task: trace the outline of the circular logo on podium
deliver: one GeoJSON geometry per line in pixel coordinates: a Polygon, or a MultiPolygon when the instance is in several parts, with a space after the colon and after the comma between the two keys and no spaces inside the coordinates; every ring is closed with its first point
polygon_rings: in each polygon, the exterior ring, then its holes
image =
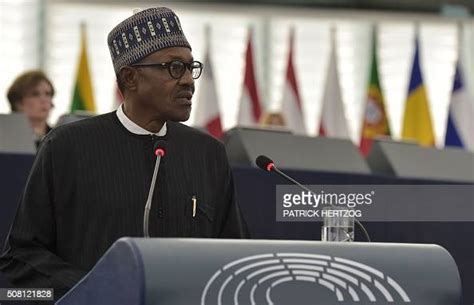
{"type": "Polygon", "coordinates": [[[272,253],[245,257],[231,262],[216,271],[208,281],[202,293],[201,305],[246,304],[305,304],[314,304],[315,300],[322,303],[331,304],[339,303],[350,304],[364,304],[368,303],[387,304],[411,303],[410,298],[404,290],[393,278],[374,268],[365,264],[344,258],[325,255],[298,253],[272,253]]]}

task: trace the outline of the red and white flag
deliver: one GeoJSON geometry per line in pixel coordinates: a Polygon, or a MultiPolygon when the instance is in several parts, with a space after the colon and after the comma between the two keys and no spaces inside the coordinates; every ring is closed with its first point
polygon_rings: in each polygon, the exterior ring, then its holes
{"type": "Polygon", "coordinates": [[[285,126],[297,134],[306,134],[306,131],[303,114],[302,102],[300,98],[295,71],[293,55],[294,51],[294,30],[291,28],[290,37],[290,45],[288,63],[286,74],[286,79],[284,87],[281,110],[285,121],[285,126]]]}
{"type": "Polygon", "coordinates": [[[329,62],[325,87],[322,102],[322,106],[321,121],[319,129],[319,136],[343,138],[350,138],[342,97],[339,77],[337,69],[336,42],[335,44],[335,32],[331,32],[331,48],[329,62]]]}
{"type": "MultiPolygon", "coordinates": [[[[200,87],[198,88],[196,106],[194,110],[195,114],[194,125],[198,127],[203,127],[213,136],[217,138],[221,137],[223,133],[222,128],[216,89],[212,69],[209,48],[207,47],[204,63],[203,73],[199,80],[200,82],[200,87]]],[[[206,44],[209,46],[209,43],[206,44]]]]}
{"type": "Polygon", "coordinates": [[[243,92],[241,97],[237,123],[240,125],[251,125],[258,124],[261,114],[261,106],[257,86],[255,75],[254,63],[253,56],[252,35],[252,31],[253,30],[249,29],[248,34],[248,39],[246,53],[245,57],[246,61],[244,80],[243,92]]]}

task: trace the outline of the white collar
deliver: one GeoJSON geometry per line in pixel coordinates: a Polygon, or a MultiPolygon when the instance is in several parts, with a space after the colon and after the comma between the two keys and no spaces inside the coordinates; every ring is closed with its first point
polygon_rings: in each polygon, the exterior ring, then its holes
{"type": "MultiPolygon", "coordinates": [[[[119,120],[126,129],[132,133],[140,135],[148,135],[153,134],[153,133],[141,127],[127,117],[123,110],[123,104],[121,104],[118,108],[116,112],[116,114],[119,120]]],[[[167,132],[167,126],[166,121],[158,133],[155,133],[156,136],[165,136],[167,132]]]]}

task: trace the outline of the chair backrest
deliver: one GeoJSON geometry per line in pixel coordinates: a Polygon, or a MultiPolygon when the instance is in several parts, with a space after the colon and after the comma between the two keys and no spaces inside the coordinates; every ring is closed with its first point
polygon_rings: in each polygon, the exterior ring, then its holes
{"type": "Polygon", "coordinates": [[[36,153],[35,140],[34,134],[25,115],[21,113],[13,113],[11,114],[0,114],[0,152],[13,153],[23,153],[32,154],[36,153]]]}
{"type": "Polygon", "coordinates": [[[459,182],[474,182],[474,153],[466,150],[455,148],[447,148],[441,149],[421,147],[416,144],[382,140],[376,140],[368,157],[367,161],[374,174],[394,176],[398,177],[437,180],[459,182]]]}
{"type": "Polygon", "coordinates": [[[311,137],[292,134],[283,130],[262,129],[242,127],[237,127],[227,131],[223,139],[229,160],[232,165],[246,165],[255,166],[255,158],[262,154],[267,155],[275,161],[277,166],[283,168],[305,170],[324,171],[369,174],[370,170],[367,164],[351,141],[346,139],[336,139],[321,137],[311,137]]]}
{"type": "Polygon", "coordinates": [[[59,117],[57,122],[56,126],[67,124],[85,119],[94,116],[92,113],[84,111],[77,111],[73,114],[64,114],[59,117]]]}

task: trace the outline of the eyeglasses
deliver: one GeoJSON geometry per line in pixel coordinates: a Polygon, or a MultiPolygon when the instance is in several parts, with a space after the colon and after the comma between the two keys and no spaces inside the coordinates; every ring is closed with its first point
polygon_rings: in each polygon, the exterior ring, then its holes
{"type": "Polygon", "coordinates": [[[130,66],[135,67],[148,67],[167,68],[169,73],[172,78],[176,79],[180,79],[184,74],[187,68],[191,73],[193,79],[198,79],[202,73],[203,65],[200,61],[194,61],[190,63],[185,63],[179,60],[173,60],[173,61],[161,63],[152,63],[134,64],[130,66]]]}

